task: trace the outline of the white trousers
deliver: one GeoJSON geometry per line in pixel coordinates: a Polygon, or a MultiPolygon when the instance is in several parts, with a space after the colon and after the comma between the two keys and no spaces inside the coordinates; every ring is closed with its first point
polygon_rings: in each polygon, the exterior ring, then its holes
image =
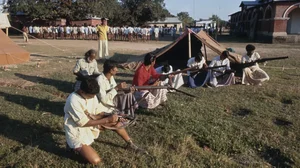
{"type": "Polygon", "coordinates": [[[99,40],[98,43],[98,54],[99,58],[107,57],[109,56],[108,49],[108,41],[106,40],[99,40]]]}

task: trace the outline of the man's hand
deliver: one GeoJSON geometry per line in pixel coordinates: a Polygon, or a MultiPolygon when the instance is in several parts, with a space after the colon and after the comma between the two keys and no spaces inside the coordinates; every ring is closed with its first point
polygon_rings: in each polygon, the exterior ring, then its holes
{"type": "Polygon", "coordinates": [[[136,91],[135,87],[131,86],[130,88],[130,92],[133,93],[136,91]]]}
{"type": "Polygon", "coordinates": [[[158,79],[152,86],[159,86],[160,82],[158,79]]]}
{"type": "Polygon", "coordinates": [[[119,83],[116,87],[116,90],[122,90],[127,88],[127,86],[126,82],[121,82],[123,83],[119,83]]]}
{"type": "Polygon", "coordinates": [[[107,118],[108,122],[110,123],[114,123],[118,121],[118,115],[112,115],[108,117],[107,118]]]}
{"type": "Polygon", "coordinates": [[[175,75],[171,74],[169,75],[168,76],[169,80],[170,79],[174,78],[175,75]]]}

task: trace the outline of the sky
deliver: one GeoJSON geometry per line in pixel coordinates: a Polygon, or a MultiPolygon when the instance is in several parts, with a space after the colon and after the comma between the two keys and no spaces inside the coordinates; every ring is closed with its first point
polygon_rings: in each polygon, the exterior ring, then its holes
{"type": "Polygon", "coordinates": [[[197,20],[201,18],[203,19],[207,19],[214,14],[218,15],[221,19],[225,20],[229,20],[229,19],[228,15],[232,14],[240,10],[239,6],[241,2],[241,0],[164,0],[166,5],[166,8],[172,13],[170,14],[176,15],[180,12],[188,12],[190,16],[197,20]]]}

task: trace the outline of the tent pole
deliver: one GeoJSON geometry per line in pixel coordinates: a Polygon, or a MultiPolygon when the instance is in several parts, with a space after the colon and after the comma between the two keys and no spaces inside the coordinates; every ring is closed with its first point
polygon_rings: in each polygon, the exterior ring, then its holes
{"type": "Polygon", "coordinates": [[[207,61],[207,54],[206,45],[204,44],[205,57],[206,63],[207,61]]]}
{"type": "Polygon", "coordinates": [[[9,36],[8,33],[8,27],[6,27],[6,35],[9,36]]]}
{"type": "Polygon", "coordinates": [[[189,49],[189,58],[191,58],[191,36],[189,31],[188,35],[188,39],[189,43],[188,41],[189,49]]]}

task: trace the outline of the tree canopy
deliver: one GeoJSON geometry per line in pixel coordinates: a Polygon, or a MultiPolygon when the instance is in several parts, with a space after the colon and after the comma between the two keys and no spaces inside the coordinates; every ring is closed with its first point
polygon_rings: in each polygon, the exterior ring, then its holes
{"type": "Polygon", "coordinates": [[[219,16],[215,15],[213,15],[208,19],[215,21],[216,22],[218,27],[221,27],[226,26],[226,21],[222,20],[219,16]]]}
{"type": "Polygon", "coordinates": [[[190,17],[188,12],[181,12],[177,14],[178,17],[180,21],[182,21],[184,28],[185,26],[189,26],[193,25],[194,19],[191,17],[190,17]]]}
{"type": "Polygon", "coordinates": [[[169,16],[172,16],[169,11],[165,7],[164,0],[9,0],[8,2],[9,6],[8,11],[13,15],[21,12],[26,15],[29,19],[33,20],[54,20],[60,18],[64,18],[68,21],[85,19],[90,16],[106,17],[110,19],[114,24],[123,25],[143,25],[148,21],[152,21],[162,19],[169,16]]]}

